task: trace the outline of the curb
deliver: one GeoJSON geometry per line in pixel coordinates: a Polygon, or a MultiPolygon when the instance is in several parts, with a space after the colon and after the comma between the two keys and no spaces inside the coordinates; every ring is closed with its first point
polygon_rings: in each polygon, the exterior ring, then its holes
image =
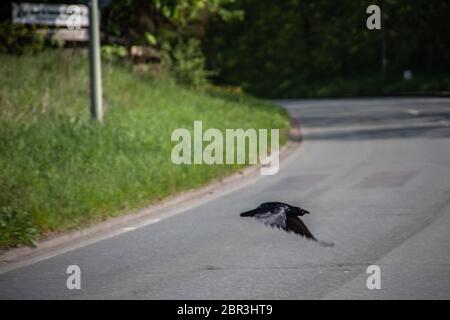
{"type": "MultiPolygon", "coordinates": [[[[38,243],[36,247],[21,247],[0,251],[0,274],[79,248],[157,222],[163,219],[185,211],[241,188],[255,181],[259,176],[260,165],[254,165],[219,179],[199,188],[169,196],[163,200],[134,212],[128,213],[99,222],[80,230],[63,232],[45,239],[38,243]]],[[[291,122],[288,135],[288,141],[279,152],[280,164],[297,150],[302,140],[302,134],[299,121],[291,118],[291,122]]]]}

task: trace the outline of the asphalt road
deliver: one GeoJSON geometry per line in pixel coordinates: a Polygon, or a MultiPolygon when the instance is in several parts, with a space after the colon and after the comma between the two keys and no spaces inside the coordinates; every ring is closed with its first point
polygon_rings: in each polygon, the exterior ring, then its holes
{"type": "Polygon", "coordinates": [[[187,211],[152,224],[0,275],[0,298],[77,299],[85,298],[130,299],[378,299],[450,298],[450,98],[387,98],[380,99],[281,101],[293,116],[301,120],[305,136],[302,146],[282,167],[278,175],[258,178],[253,184],[187,211]],[[269,228],[251,219],[239,218],[239,212],[255,207],[262,201],[283,201],[304,207],[313,213],[303,219],[317,238],[335,243],[334,248],[327,248],[291,234],[269,228]],[[81,290],[67,290],[65,268],[73,264],[81,267],[81,290]],[[381,272],[381,289],[369,290],[366,285],[368,265],[379,265],[381,272]]]}

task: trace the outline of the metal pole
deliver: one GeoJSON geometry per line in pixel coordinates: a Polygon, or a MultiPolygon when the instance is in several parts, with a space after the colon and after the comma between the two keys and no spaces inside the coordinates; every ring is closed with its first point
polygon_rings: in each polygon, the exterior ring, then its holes
{"type": "Polygon", "coordinates": [[[98,0],[91,0],[89,7],[89,55],[90,77],[90,89],[91,111],[92,118],[101,121],[103,117],[102,102],[102,92],[101,71],[100,48],[99,25],[99,19],[98,0]]]}

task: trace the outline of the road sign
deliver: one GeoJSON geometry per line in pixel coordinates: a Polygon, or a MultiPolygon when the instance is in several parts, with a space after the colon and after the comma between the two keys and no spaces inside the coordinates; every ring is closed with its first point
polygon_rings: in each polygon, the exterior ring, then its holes
{"type": "Polygon", "coordinates": [[[13,23],[20,24],[24,24],[43,25],[55,27],[48,30],[39,30],[49,36],[72,41],[84,41],[89,40],[90,87],[91,103],[91,114],[94,119],[101,121],[103,117],[102,102],[101,67],[100,57],[99,14],[99,9],[98,0],[89,0],[89,6],[78,4],[74,5],[64,4],[20,3],[13,3],[13,8],[12,17],[13,23]],[[89,32],[85,29],[82,27],[89,27],[89,32]]]}
{"type": "Polygon", "coordinates": [[[13,23],[22,24],[27,24],[42,25],[64,27],[71,29],[75,28],[76,29],[89,26],[89,14],[87,6],[79,4],[75,5],[63,4],[52,4],[30,3],[13,3],[13,10],[12,17],[13,23]]]}
{"type": "Polygon", "coordinates": [[[52,37],[74,41],[84,41],[89,40],[89,60],[90,78],[91,114],[94,119],[101,121],[103,117],[102,100],[101,66],[100,47],[99,12],[99,0],[90,0],[88,6],[80,4],[73,5],[63,4],[16,3],[13,3],[13,12],[12,17],[13,23],[22,24],[45,25],[55,27],[45,31],[40,29],[40,32],[52,37]],[[85,29],[81,27],[89,27],[89,32],[85,29]]]}
{"type": "Polygon", "coordinates": [[[78,41],[85,42],[89,40],[89,36],[88,29],[84,28],[82,29],[78,29],[56,28],[50,29],[38,29],[36,32],[42,35],[47,38],[55,40],[72,41],[78,41]]]}

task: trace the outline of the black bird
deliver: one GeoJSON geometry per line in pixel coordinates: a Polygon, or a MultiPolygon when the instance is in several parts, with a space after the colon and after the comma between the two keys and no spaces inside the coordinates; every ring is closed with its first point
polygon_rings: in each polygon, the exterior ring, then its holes
{"type": "MultiPolygon", "coordinates": [[[[289,232],[293,232],[309,239],[316,241],[317,240],[308,229],[299,217],[311,213],[302,208],[279,202],[267,202],[261,204],[255,209],[241,213],[240,217],[253,217],[267,225],[279,228],[289,232]]],[[[319,243],[325,246],[332,246],[334,244],[320,241],[319,243]]]]}

